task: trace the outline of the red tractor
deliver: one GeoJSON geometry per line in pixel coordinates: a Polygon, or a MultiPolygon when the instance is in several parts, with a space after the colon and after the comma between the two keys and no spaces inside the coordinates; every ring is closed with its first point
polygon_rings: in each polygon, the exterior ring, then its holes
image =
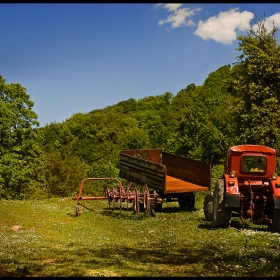
{"type": "Polygon", "coordinates": [[[226,157],[225,167],[225,171],[222,177],[218,179],[214,187],[214,191],[206,195],[204,202],[204,213],[207,220],[212,222],[213,227],[229,227],[231,222],[231,217],[235,215],[239,216],[244,226],[246,218],[249,218],[253,224],[267,224],[269,231],[276,232],[280,232],[280,179],[276,172],[276,151],[269,147],[258,145],[238,145],[228,149],[226,157]]]}

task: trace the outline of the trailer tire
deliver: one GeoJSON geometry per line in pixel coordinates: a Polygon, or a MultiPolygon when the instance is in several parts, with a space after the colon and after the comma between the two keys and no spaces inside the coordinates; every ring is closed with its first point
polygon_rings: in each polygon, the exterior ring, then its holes
{"type": "Polygon", "coordinates": [[[179,197],[178,196],[178,201],[179,207],[183,210],[192,210],[194,208],[195,204],[195,197],[194,193],[189,194],[191,195],[187,195],[179,197]]]}
{"type": "Polygon", "coordinates": [[[224,180],[222,179],[218,179],[216,183],[214,191],[213,210],[213,221],[212,223],[214,228],[219,227],[227,228],[230,226],[231,220],[232,211],[230,207],[225,207],[225,199],[224,195],[225,191],[224,184],[224,180]]]}
{"type": "Polygon", "coordinates": [[[154,203],[153,207],[154,211],[159,212],[163,211],[162,210],[162,203],[154,203]]]}
{"type": "Polygon", "coordinates": [[[210,193],[205,196],[204,203],[204,214],[207,221],[212,222],[213,222],[213,213],[214,195],[212,191],[211,193],[210,193]]]}
{"type": "Polygon", "coordinates": [[[274,232],[280,232],[280,209],[274,209],[273,219],[271,227],[271,231],[274,232]]]}

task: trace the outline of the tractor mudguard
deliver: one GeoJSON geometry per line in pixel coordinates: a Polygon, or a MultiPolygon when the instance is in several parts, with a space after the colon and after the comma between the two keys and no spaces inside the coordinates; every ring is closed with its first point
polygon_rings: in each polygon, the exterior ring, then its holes
{"type": "Polygon", "coordinates": [[[227,192],[225,192],[225,207],[240,207],[240,193],[236,194],[230,194],[227,192]]]}
{"type": "Polygon", "coordinates": [[[274,200],[275,209],[280,209],[280,196],[275,196],[275,194],[273,198],[274,200]]]}

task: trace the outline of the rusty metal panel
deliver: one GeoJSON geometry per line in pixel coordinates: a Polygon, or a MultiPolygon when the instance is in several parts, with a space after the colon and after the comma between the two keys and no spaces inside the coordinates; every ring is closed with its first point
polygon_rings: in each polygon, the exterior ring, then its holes
{"type": "Polygon", "coordinates": [[[198,161],[191,159],[183,157],[162,152],[162,165],[166,165],[167,175],[174,177],[181,180],[195,184],[199,186],[207,187],[209,190],[211,187],[211,165],[204,162],[198,161]]]}
{"type": "MultiPolygon", "coordinates": [[[[126,154],[122,151],[120,154],[120,168],[119,177],[141,185],[147,184],[149,187],[154,189],[158,191],[164,191],[165,185],[166,168],[162,165],[142,158],[135,157],[134,155],[135,149],[132,154],[133,155],[126,154]]],[[[155,158],[159,155],[158,150],[155,154],[152,153],[155,158]]],[[[140,151],[142,154],[143,150],[140,151]]]]}

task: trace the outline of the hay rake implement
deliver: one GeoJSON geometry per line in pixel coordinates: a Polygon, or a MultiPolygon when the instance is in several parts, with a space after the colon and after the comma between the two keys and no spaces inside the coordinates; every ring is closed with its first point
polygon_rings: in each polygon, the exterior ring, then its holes
{"type": "Polygon", "coordinates": [[[117,209],[116,204],[119,203],[119,209],[122,210],[123,203],[126,203],[126,210],[129,210],[129,204],[133,203],[132,204],[133,208],[133,212],[138,215],[141,207],[143,208],[146,214],[151,214],[153,217],[155,214],[155,209],[162,209],[162,200],[160,196],[154,191],[149,191],[148,185],[145,185],[143,193],[141,193],[138,187],[132,187],[132,182],[127,182],[122,184],[119,179],[115,178],[86,178],[81,182],[78,195],[77,197],[72,197],[73,200],[76,200],[76,209],[75,207],[76,216],[80,215],[83,207],[89,210],[93,210],[86,205],[81,201],[94,200],[108,200],[109,209],[117,209]],[[82,196],[82,192],[84,183],[91,180],[103,180],[109,182],[113,182],[118,184],[118,187],[113,186],[111,188],[107,186],[105,192],[105,196],[82,196]],[[113,207],[110,206],[113,205],[113,207]]]}

